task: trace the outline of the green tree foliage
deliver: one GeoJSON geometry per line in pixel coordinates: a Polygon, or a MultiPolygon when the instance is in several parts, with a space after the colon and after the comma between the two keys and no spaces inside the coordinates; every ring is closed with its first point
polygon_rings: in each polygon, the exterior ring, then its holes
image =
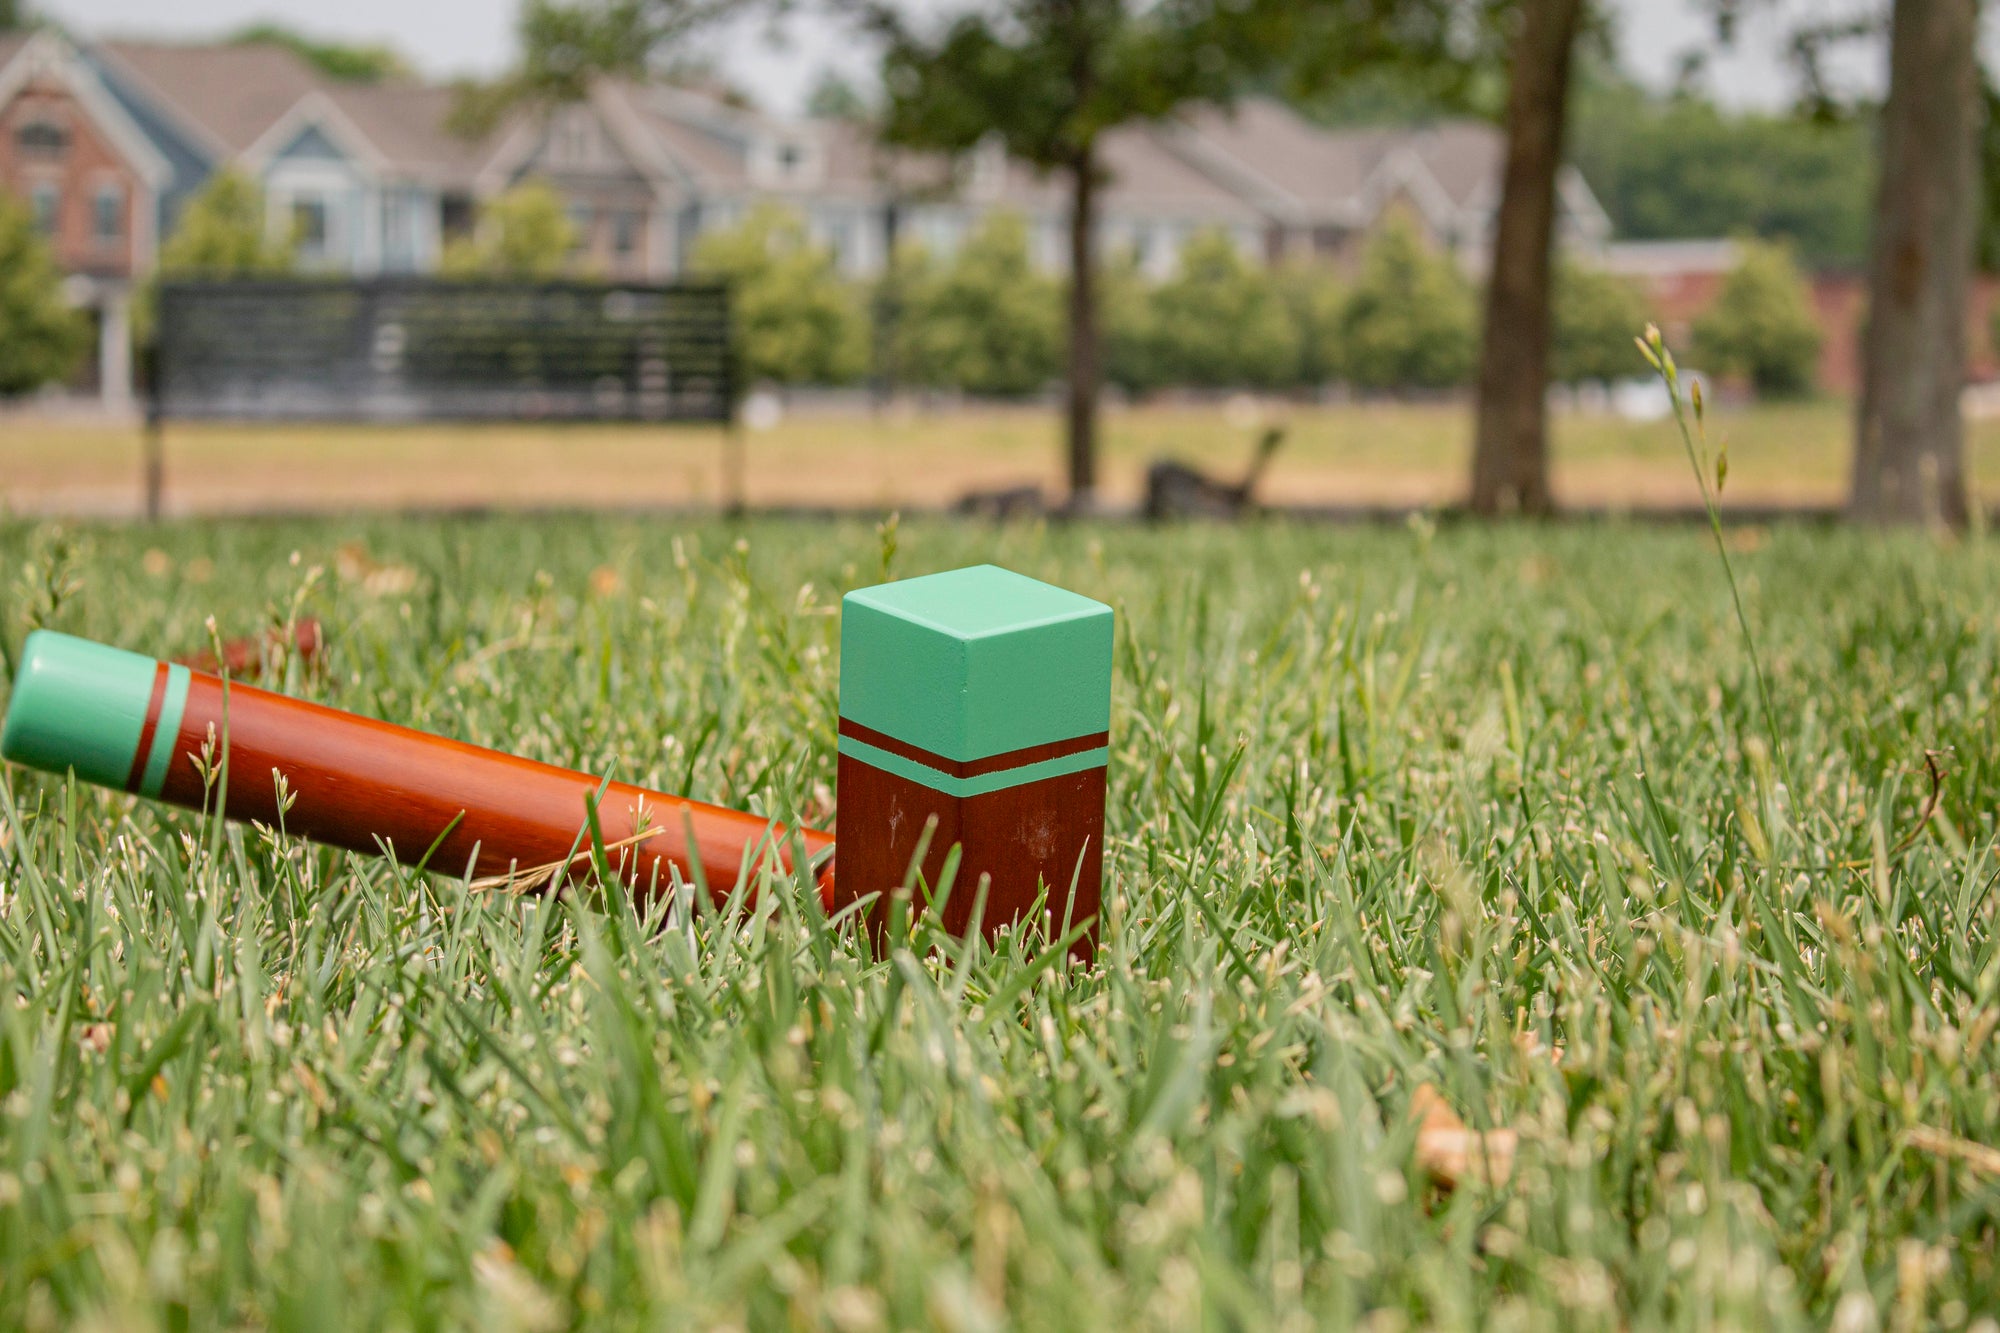
{"type": "Polygon", "coordinates": [[[1367,245],[1356,280],[1341,307],[1336,334],[1342,378],[1364,390],[1440,389],[1464,384],[1473,365],[1476,319],[1474,290],[1450,256],[1431,249],[1411,222],[1393,216],[1367,245]]]}
{"type": "Polygon", "coordinates": [[[1154,292],[1155,321],[1168,373],[1175,382],[1196,387],[1276,387],[1294,382],[1298,370],[1299,340],[1285,304],[1264,267],[1247,259],[1225,232],[1211,228],[1194,234],[1183,246],[1176,274],[1154,292]]]}
{"type": "Polygon", "coordinates": [[[1100,263],[1099,293],[1105,381],[1133,394],[1142,394],[1166,385],[1171,377],[1163,356],[1152,283],[1142,269],[1137,254],[1127,246],[1100,263]]]}
{"type": "Polygon", "coordinates": [[[441,257],[442,272],[455,277],[488,276],[543,278],[559,274],[568,263],[578,238],[559,194],[543,181],[524,181],[484,205],[474,234],[450,241],[441,257]]]}
{"type": "Polygon", "coordinates": [[[1695,321],[1693,354],[1708,372],[1746,377],[1760,395],[1779,396],[1804,394],[1813,387],[1822,335],[1808,287],[1788,248],[1777,243],[1746,242],[1741,261],[1725,280],[1713,304],[1695,321]]]}
{"type": "Polygon", "coordinates": [[[1270,278],[1285,303],[1297,343],[1295,381],[1301,387],[1316,388],[1338,379],[1340,371],[1338,338],[1342,311],[1348,294],[1332,265],[1310,258],[1298,258],[1286,260],[1270,278]]]}
{"type": "Polygon", "coordinates": [[[936,262],[915,251],[905,258],[907,282],[903,319],[898,335],[904,372],[913,382],[999,396],[1030,394],[1042,388],[1058,375],[1062,343],[1059,285],[1031,264],[1026,223],[1017,215],[995,211],[967,238],[948,262],[936,262]]]}
{"type": "Polygon", "coordinates": [[[884,44],[885,136],[894,143],[958,153],[996,137],[1013,157],[1061,176],[1070,200],[1072,271],[1066,327],[1066,447],[1072,496],[1081,502],[1093,492],[1096,478],[1097,392],[1103,374],[1095,235],[1103,173],[1099,143],[1103,134],[1129,122],[1166,116],[1192,98],[1229,97],[1247,69],[1267,61],[1272,45],[1267,16],[1290,12],[1286,7],[1210,0],[1072,0],[1001,0],[962,12],[948,24],[906,22],[899,6],[887,3],[865,5],[884,44]]]}
{"type": "Polygon", "coordinates": [[[1643,295],[1630,281],[1592,266],[1567,261],[1559,263],[1555,284],[1551,377],[1556,383],[1607,382],[1634,376],[1642,371],[1631,341],[1642,331],[1647,315],[1643,295]]]}
{"type": "Polygon", "coordinates": [[[734,228],[705,235],[696,248],[693,267],[701,275],[725,279],[732,285],[734,328],[743,369],[748,378],[790,384],[838,384],[856,381],[868,367],[868,325],[858,293],[837,274],[833,253],[812,243],[799,216],[778,204],[759,204],[734,228]]]}
{"type": "Polygon", "coordinates": [[[90,342],[88,323],[64,301],[62,289],[63,276],[42,238],[36,233],[30,212],[6,193],[0,191],[0,395],[18,394],[66,377],[90,342]]]}
{"type": "Polygon", "coordinates": [[[285,272],[294,265],[294,248],[289,238],[271,239],[263,194],[251,179],[233,169],[217,172],[183,209],[171,234],[159,250],[158,271],[170,275],[211,276],[285,272]]]}
{"type": "Polygon", "coordinates": [[[351,44],[312,38],[287,25],[263,20],[240,28],[225,40],[234,45],[276,45],[291,51],[327,77],[341,82],[376,83],[389,79],[413,77],[414,71],[401,54],[388,44],[351,44]]]}
{"type": "Polygon", "coordinates": [[[861,123],[867,120],[870,110],[867,97],[836,69],[827,68],[820,71],[807,98],[806,111],[812,117],[861,123]]]}
{"type": "Polygon", "coordinates": [[[1570,126],[1570,155],[1609,214],[1619,235],[1634,239],[1697,238],[1746,233],[1789,241],[1808,264],[1859,264],[1865,257],[1874,173],[1871,123],[1859,117],[1826,123],[1795,116],[1727,112],[1694,97],[1658,98],[1624,82],[1599,77],[1593,86],[1579,89],[1570,126]]]}

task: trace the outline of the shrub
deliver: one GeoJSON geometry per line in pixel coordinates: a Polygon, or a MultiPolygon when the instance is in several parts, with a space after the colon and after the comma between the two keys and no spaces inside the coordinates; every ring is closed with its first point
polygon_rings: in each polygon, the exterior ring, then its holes
{"type": "Polygon", "coordinates": [[[1409,221],[1393,217],[1367,246],[1356,281],[1341,306],[1336,335],[1341,376],[1360,389],[1374,390],[1435,389],[1463,385],[1472,368],[1475,344],[1475,305],[1472,287],[1449,256],[1432,251],[1409,221]]]}
{"type": "Polygon", "coordinates": [[[67,376],[89,344],[89,324],[66,304],[62,290],[62,275],[45,243],[37,236],[29,210],[0,192],[0,396],[23,393],[67,376]]]}
{"type": "Polygon", "coordinates": [[[1807,284],[1787,248],[1774,243],[1744,242],[1740,263],[1726,278],[1714,302],[1693,322],[1694,354],[1708,372],[1746,377],[1761,396],[1803,395],[1813,387],[1822,335],[1807,284]]]}
{"type": "Polygon", "coordinates": [[[169,275],[220,276],[290,271],[294,264],[294,248],[289,234],[273,240],[268,224],[264,197],[254,182],[234,169],[217,172],[187,203],[159,253],[158,272],[169,275]]]}
{"type": "Polygon", "coordinates": [[[1334,269],[1324,262],[1305,259],[1285,262],[1274,275],[1276,289],[1287,307],[1297,344],[1295,383],[1308,388],[1319,388],[1338,378],[1340,372],[1339,353],[1340,320],[1347,294],[1334,269]]]}
{"type": "Polygon", "coordinates": [[[1277,387],[1292,383],[1297,375],[1299,340],[1286,306],[1278,295],[1270,273],[1246,259],[1226,233],[1213,229],[1195,233],[1181,250],[1177,274],[1154,291],[1154,319],[1167,373],[1175,383],[1201,387],[1277,387]]]}
{"type": "Polygon", "coordinates": [[[446,246],[441,257],[441,270],[451,276],[551,277],[561,272],[568,262],[578,237],[558,192],[540,181],[520,183],[484,205],[475,234],[456,238],[446,246]]]}
{"type": "Polygon", "coordinates": [[[1099,311],[1104,379],[1132,394],[1143,394],[1166,385],[1172,378],[1164,359],[1151,282],[1141,268],[1136,254],[1129,248],[1101,263],[1098,278],[1099,311]]]}
{"type": "Polygon", "coordinates": [[[1041,390],[1057,373],[1064,344],[1059,284],[1034,269],[1029,256],[1026,224],[1016,215],[995,212],[968,238],[948,263],[940,263],[913,249],[900,258],[904,297],[902,323],[896,333],[901,369],[913,382],[986,394],[1019,395],[1041,390]]]}
{"type": "Polygon", "coordinates": [[[700,275],[724,279],[731,283],[733,328],[744,373],[749,380],[796,384],[840,384],[858,380],[868,366],[867,321],[857,292],[838,275],[832,251],[811,243],[802,220],[794,212],[774,203],[759,204],[736,227],[703,235],[695,250],[693,268],[700,275]]]}
{"type": "Polygon", "coordinates": [[[1645,300],[1636,286],[1613,273],[1565,261],[1557,269],[1554,297],[1554,330],[1550,376],[1556,383],[1605,382],[1631,377],[1643,370],[1631,340],[1640,333],[1646,318],[1645,300]]]}

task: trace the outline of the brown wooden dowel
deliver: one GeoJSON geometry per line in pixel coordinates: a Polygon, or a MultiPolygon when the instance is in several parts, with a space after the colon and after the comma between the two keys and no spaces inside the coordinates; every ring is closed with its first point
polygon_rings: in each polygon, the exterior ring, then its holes
{"type": "MultiPolygon", "coordinates": [[[[450,874],[512,878],[528,887],[589,874],[591,843],[585,829],[592,799],[610,864],[642,903],[680,878],[705,884],[718,905],[729,897],[745,864],[773,854],[789,871],[796,846],[815,862],[833,845],[832,834],[810,829],[792,830],[763,818],[545,764],[288,697],[200,672],[45,631],[30,636],[0,745],[9,759],[197,809],[209,809],[366,854],[391,849],[400,860],[450,874]]],[[[816,875],[823,906],[833,901],[831,860],[816,875]]]]}
{"type": "MultiPolygon", "coordinates": [[[[226,702],[221,678],[191,672],[187,702],[160,796],[171,803],[198,809],[209,792],[194,760],[212,735],[227,735],[229,770],[225,817],[266,823],[323,843],[371,853],[387,842],[405,862],[423,855],[449,826],[429,860],[430,869],[485,877],[530,871],[591,850],[585,824],[590,800],[595,796],[600,834],[607,845],[621,844],[640,831],[641,812],[651,835],[607,855],[634,892],[662,891],[674,881],[669,864],[692,883],[697,856],[712,897],[720,904],[735,886],[746,852],[768,846],[790,867],[790,831],[757,816],[616,782],[344,712],[248,686],[231,684],[226,702]],[[279,812],[277,780],[282,773],[291,808],[279,812]]],[[[834,842],[827,832],[800,830],[807,855],[814,858],[834,842]]],[[[820,882],[823,897],[831,901],[831,867],[820,882]]]]}

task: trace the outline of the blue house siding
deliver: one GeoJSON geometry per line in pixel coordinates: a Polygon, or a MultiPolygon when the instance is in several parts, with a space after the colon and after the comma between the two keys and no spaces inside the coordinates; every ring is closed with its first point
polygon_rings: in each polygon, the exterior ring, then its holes
{"type": "Polygon", "coordinates": [[[172,234],[186,201],[204,185],[214,169],[214,161],[151,102],[127,84],[116,69],[93,52],[85,49],[80,55],[118,105],[127,114],[166,161],[170,169],[169,179],[158,194],[157,235],[163,240],[172,234]]]}
{"type": "Polygon", "coordinates": [[[377,225],[380,210],[379,195],[360,170],[317,125],[306,125],[270,159],[261,176],[269,207],[279,212],[280,225],[293,224],[302,267],[366,273],[377,268],[377,225]],[[322,237],[316,245],[300,224],[316,216],[322,237]]]}

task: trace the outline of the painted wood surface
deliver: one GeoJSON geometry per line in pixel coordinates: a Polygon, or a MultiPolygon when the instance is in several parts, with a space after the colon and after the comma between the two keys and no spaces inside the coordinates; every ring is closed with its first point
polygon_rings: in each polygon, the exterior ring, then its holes
{"type": "MultiPolygon", "coordinates": [[[[599,778],[237,684],[200,672],[193,673],[159,796],[193,810],[220,804],[227,818],[257,821],[313,840],[369,854],[390,849],[404,863],[415,863],[431,849],[428,867],[449,874],[500,875],[563,862],[578,850],[588,851],[587,803],[602,785],[599,778]],[[199,760],[219,761],[227,736],[228,790],[204,779],[199,760]],[[279,809],[278,778],[291,804],[279,809]]],[[[656,831],[610,858],[640,900],[671,883],[672,866],[691,879],[698,861],[714,900],[726,899],[746,858],[772,852],[789,868],[795,844],[791,831],[755,816],[612,781],[597,800],[600,828],[606,844],[620,843],[646,828],[656,831]]],[[[812,858],[832,847],[831,834],[802,828],[796,840],[812,858]]],[[[830,863],[818,880],[823,904],[831,900],[833,879],[830,863]]]]}

